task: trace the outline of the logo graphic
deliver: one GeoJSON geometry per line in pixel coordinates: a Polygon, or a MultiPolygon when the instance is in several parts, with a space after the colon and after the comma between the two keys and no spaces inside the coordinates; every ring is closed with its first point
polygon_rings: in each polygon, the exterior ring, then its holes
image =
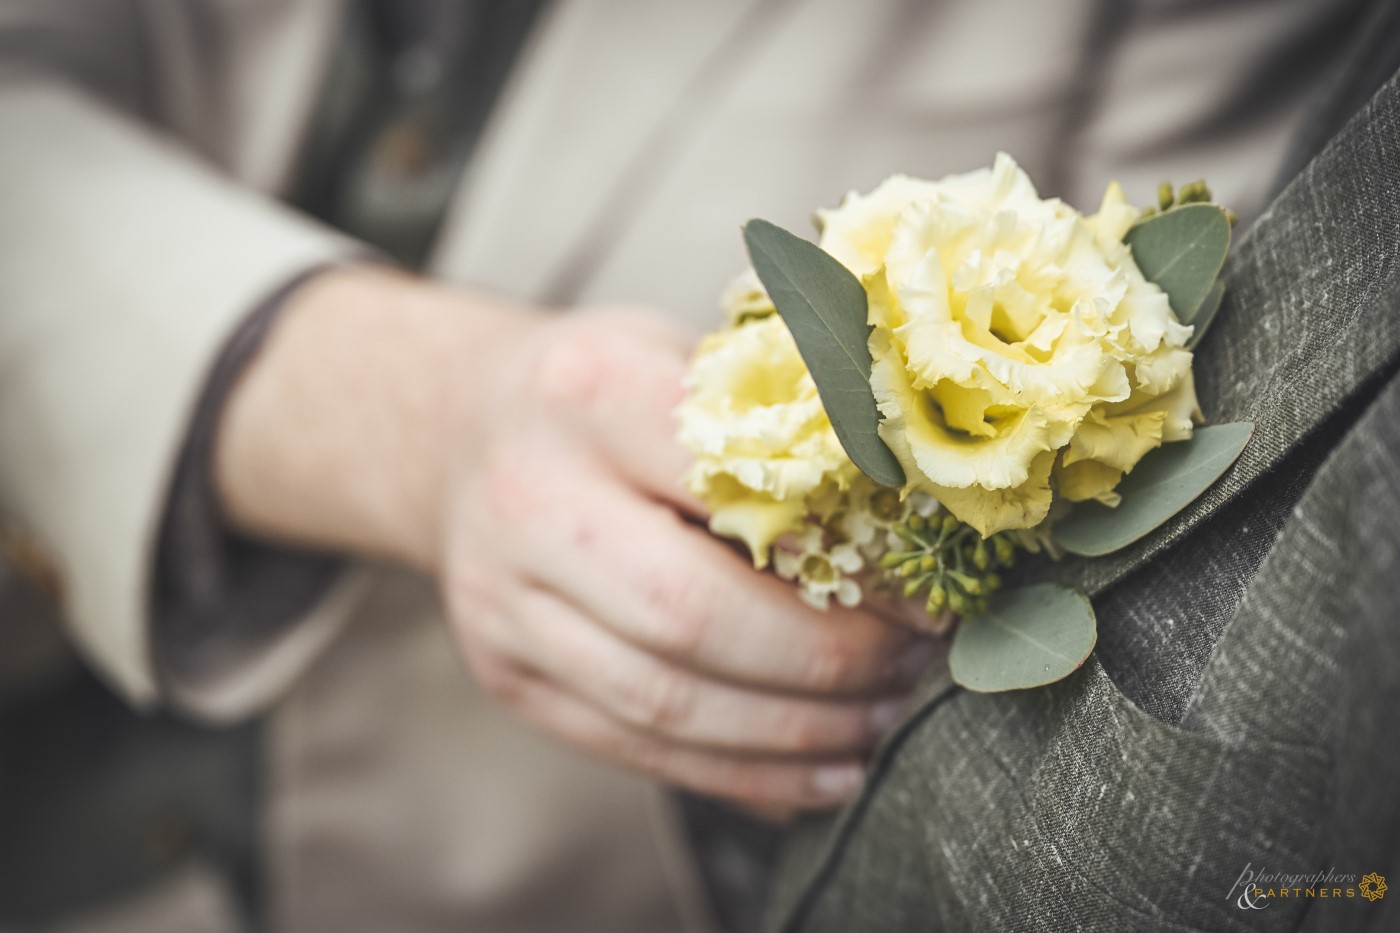
{"type": "Polygon", "coordinates": [[[1383,898],[1388,888],[1384,877],[1375,872],[1364,875],[1357,887],[1362,895],[1369,901],[1373,902],[1383,898]]]}

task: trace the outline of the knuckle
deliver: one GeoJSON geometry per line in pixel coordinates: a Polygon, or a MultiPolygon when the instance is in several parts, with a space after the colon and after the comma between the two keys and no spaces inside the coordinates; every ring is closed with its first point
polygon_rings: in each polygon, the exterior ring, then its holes
{"type": "Polygon", "coordinates": [[[671,771],[674,763],[672,757],[663,746],[651,742],[639,740],[625,740],[620,742],[612,749],[618,758],[629,763],[633,767],[642,772],[666,779],[672,777],[671,771]]]}
{"type": "Polygon", "coordinates": [[[850,688],[859,684],[863,670],[863,656],[849,645],[839,642],[815,649],[811,658],[807,678],[810,686],[819,691],[832,691],[850,688]]]}
{"type": "Polygon", "coordinates": [[[556,407],[589,407],[610,393],[616,381],[615,351],[608,335],[572,328],[542,349],[536,358],[531,383],[545,404],[556,407]]]}
{"type": "Polygon", "coordinates": [[[772,774],[759,765],[739,765],[732,769],[726,780],[725,792],[741,805],[757,808],[769,807],[783,800],[786,796],[772,774]]]}
{"type": "Polygon", "coordinates": [[[780,734],[789,746],[791,751],[802,752],[825,750],[833,745],[834,741],[841,738],[836,725],[832,722],[806,711],[795,711],[782,718],[780,734]]]}
{"type": "Polygon", "coordinates": [[[697,696],[693,684],[686,676],[664,670],[641,679],[631,690],[625,704],[628,717],[637,724],[652,731],[667,733],[684,731],[693,718],[697,696]]]}
{"type": "Polygon", "coordinates": [[[674,573],[660,573],[653,577],[646,590],[646,604],[653,622],[652,639],[657,649],[674,656],[691,657],[701,653],[706,645],[711,616],[708,596],[697,579],[674,573]]]}
{"type": "Polygon", "coordinates": [[[495,658],[491,653],[478,649],[469,648],[464,651],[469,671],[486,693],[498,702],[507,706],[514,706],[521,700],[524,685],[523,679],[507,665],[495,658]]]}

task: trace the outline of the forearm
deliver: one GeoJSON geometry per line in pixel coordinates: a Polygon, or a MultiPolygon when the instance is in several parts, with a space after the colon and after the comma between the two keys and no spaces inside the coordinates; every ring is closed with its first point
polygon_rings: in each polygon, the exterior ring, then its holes
{"type": "Polygon", "coordinates": [[[324,273],[298,290],[232,394],[221,418],[215,449],[215,486],[231,523],[253,534],[393,559],[423,569],[434,569],[442,538],[443,490],[454,447],[470,442],[495,394],[506,352],[535,317],[497,301],[469,296],[383,269],[353,268],[324,273]]]}

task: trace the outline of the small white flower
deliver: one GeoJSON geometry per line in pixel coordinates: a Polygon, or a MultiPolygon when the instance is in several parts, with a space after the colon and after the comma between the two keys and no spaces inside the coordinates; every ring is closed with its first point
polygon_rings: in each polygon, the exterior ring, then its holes
{"type": "Polygon", "coordinates": [[[865,481],[857,481],[848,495],[845,511],[840,515],[838,527],[846,539],[855,544],[868,561],[875,561],[888,550],[900,548],[900,540],[891,530],[915,513],[927,519],[943,510],[938,502],[926,493],[916,491],[901,499],[897,491],[880,487],[865,481]]]}
{"type": "Polygon", "coordinates": [[[851,576],[864,568],[864,562],[855,544],[849,541],[825,548],[823,530],[816,526],[810,526],[793,540],[797,550],[779,549],[774,556],[774,568],[780,577],[798,582],[800,597],[811,606],[823,610],[827,609],[833,595],[842,606],[851,607],[859,604],[862,596],[860,586],[851,576]]]}

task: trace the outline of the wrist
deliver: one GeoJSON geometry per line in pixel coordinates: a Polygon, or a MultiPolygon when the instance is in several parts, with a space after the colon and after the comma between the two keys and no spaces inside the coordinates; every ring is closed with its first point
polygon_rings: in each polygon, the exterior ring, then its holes
{"type": "Polygon", "coordinates": [[[222,415],[215,450],[216,488],[231,522],[250,532],[328,548],[360,552],[431,570],[436,565],[449,472],[459,445],[483,443],[484,425],[500,362],[535,323],[536,316],[504,303],[463,294],[382,268],[346,268],[326,273],[307,283],[290,298],[261,351],[242,376],[222,415]]]}

